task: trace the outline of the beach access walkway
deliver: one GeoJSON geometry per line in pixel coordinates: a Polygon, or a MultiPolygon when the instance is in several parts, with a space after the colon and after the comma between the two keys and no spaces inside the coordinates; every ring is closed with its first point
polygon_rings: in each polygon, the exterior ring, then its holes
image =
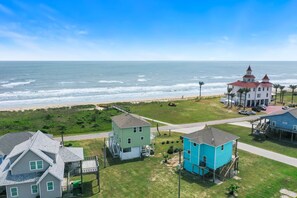
{"type": "MultiPolygon", "coordinates": [[[[235,118],[229,119],[217,120],[205,122],[201,122],[186,124],[182,124],[163,126],[159,127],[160,132],[161,131],[166,131],[171,130],[176,132],[185,133],[190,133],[198,130],[203,128],[206,125],[211,125],[231,123],[233,124],[238,122],[239,123],[254,120],[260,117],[258,116],[248,116],[246,117],[235,118]]],[[[289,165],[296,167],[297,167],[297,158],[290,157],[274,152],[270,151],[257,147],[247,144],[239,142],[238,145],[238,149],[270,159],[276,161],[289,165]]],[[[68,136],[64,136],[64,141],[76,141],[92,139],[99,138],[104,138],[108,137],[108,132],[104,132],[102,133],[84,134],[80,135],[68,136]]],[[[157,130],[156,128],[152,128],[152,132],[156,132],[157,130]]],[[[57,140],[61,140],[60,136],[55,138],[57,140]]]]}

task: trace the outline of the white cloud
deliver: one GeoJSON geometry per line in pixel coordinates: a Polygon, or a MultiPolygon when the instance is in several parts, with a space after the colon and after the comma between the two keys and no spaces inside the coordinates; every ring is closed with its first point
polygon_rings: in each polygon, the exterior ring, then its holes
{"type": "Polygon", "coordinates": [[[8,8],[1,4],[0,5],[0,12],[2,12],[9,15],[13,15],[14,13],[8,8]]]}
{"type": "Polygon", "coordinates": [[[293,34],[295,35],[289,35],[288,40],[289,44],[297,44],[297,34],[293,34]]]}
{"type": "Polygon", "coordinates": [[[80,35],[88,35],[88,31],[84,30],[79,30],[75,32],[77,33],[75,34],[80,35]]]}

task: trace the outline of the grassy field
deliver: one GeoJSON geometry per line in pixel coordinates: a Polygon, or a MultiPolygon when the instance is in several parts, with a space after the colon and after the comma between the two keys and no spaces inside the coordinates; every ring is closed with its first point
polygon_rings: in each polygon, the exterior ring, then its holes
{"type": "Polygon", "coordinates": [[[178,106],[174,107],[168,106],[168,102],[162,102],[140,103],[136,104],[126,103],[120,103],[119,105],[125,108],[130,110],[130,112],[151,118],[174,124],[190,123],[195,122],[200,122],[221,119],[225,119],[237,117],[242,116],[237,113],[237,109],[235,107],[231,110],[224,107],[224,105],[219,102],[220,97],[210,97],[210,98],[199,100],[201,101],[191,100],[185,100],[173,101],[178,106]]]}
{"type": "MultiPolygon", "coordinates": [[[[284,95],[284,101],[285,105],[287,105],[291,104],[292,100],[292,92],[286,92],[284,95]]],[[[278,105],[282,105],[280,102],[280,96],[279,92],[280,92],[278,89],[277,102],[276,104],[278,105]]],[[[296,104],[297,104],[297,95],[294,95],[293,99],[293,103],[296,104]]],[[[273,104],[275,104],[274,100],[272,103],[273,104]]],[[[297,90],[295,90],[295,94],[297,91],[297,90]]]]}
{"type": "Polygon", "coordinates": [[[61,130],[64,130],[66,135],[68,134],[89,133],[95,132],[106,131],[111,130],[111,117],[120,113],[116,110],[105,110],[101,111],[97,110],[89,110],[94,109],[95,105],[88,105],[86,106],[77,106],[70,108],[56,108],[45,110],[45,109],[20,111],[11,112],[9,111],[4,111],[0,112],[0,135],[10,132],[29,131],[34,131],[41,130],[44,132],[50,133],[55,135],[59,135],[61,130]]]}
{"type": "MultiPolygon", "coordinates": [[[[173,133],[171,137],[165,136],[158,137],[155,142],[155,146],[156,152],[155,156],[148,158],[121,162],[117,160],[108,159],[108,167],[100,169],[101,181],[101,193],[98,192],[94,175],[86,175],[84,178],[85,183],[84,187],[87,191],[84,197],[127,197],[131,198],[146,197],[177,197],[178,176],[175,167],[168,166],[161,163],[163,158],[162,153],[166,151],[170,145],[174,145],[174,147],[182,147],[181,143],[179,139],[180,134],[173,133]],[[161,144],[166,141],[175,142],[173,144],[161,144]]],[[[240,197],[280,197],[279,189],[284,188],[297,192],[297,169],[293,167],[289,166],[245,152],[239,150],[240,160],[239,164],[240,172],[238,176],[243,179],[237,180],[231,179],[226,181],[220,185],[215,185],[211,182],[206,181],[202,182],[200,178],[183,171],[181,183],[181,197],[226,197],[226,188],[232,184],[236,184],[240,186],[239,193],[240,197]]],[[[103,143],[102,139],[95,139],[93,140],[74,142],[70,142],[76,146],[84,146],[86,155],[98,155],[102,166],[102,149],[103,143]]],[[[173,154],[170,158],[176,158],[178,154],[173,154]]]]}
{"type": "Polygon", "coordinates": [[[251,129],[246,127],[237,126],[228,124],[223,124],[221,125],[215,125],[214,127],[218,128],[227,132],[231,133],[240,137],[239,141],[245,143],[258,147],[272,151],[283,154],[289,156],[297,158],[297,145],[295,145],[275,140],[271,139],[263,140],[265,141],[260,141],[254,138],[251,134],[251,129]]]}

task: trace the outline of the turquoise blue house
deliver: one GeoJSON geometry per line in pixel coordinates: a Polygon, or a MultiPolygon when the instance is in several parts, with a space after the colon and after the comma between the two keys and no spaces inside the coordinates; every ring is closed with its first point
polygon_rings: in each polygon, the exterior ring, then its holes
{"type": "Polygon", "coordinates": [[[197,174],[204,177],[204,175],[213,175],[213,182],[218,176],[220,179],[224,179],[233,175],[238,168],[237,142],[239,137],[234,135],[215,128],[206,126],[204,129],[183,136],[183,168],[189,172],[197,174]],[[232,154],[234,149],[234,155],[232,154]]]}
{"type": "Polygon", "coordinates": [[[266,136],[279,138],[281,140],[288,140],[292,142],[296,142],[297,126],[297,110],[295,107],[294,109],[290,109],[285,111],[282,111],[267,115],[263,116],[260,119],[260,123],[258,119],[256,125],[253,129],[254,134],[265,134],[266,136]]]}

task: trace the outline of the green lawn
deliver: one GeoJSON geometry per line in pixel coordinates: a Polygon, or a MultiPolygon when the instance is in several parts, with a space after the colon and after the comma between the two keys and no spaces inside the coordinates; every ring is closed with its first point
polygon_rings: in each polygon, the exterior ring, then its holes
{"type": "Polygon", "coordinates": [[[237,117],[242,116],[237,113],[237,109],[233,108],[232,110],[225,108],[223,104],[219,102],[220,97],[212,97],[208,98],[205,98],[199,101],[193,100],[185,100],[173,101],[178,106],[174,107],[168,106],[168,102],[158,102],[144,103],[144,102],[136,104],[126,103],[117,104],[131,111],[130,112],[144,116],[158,120],[174,124],[190,123],[195,122],[200,122],[221,119],[225,119],[237,117]]]}
{"type": "Polygon", "coordinates": [[[283,154],[289,156],[297,158],[297,145],[295,145],[275,140],[269,139],[262,141],[255,140],[254,137],[250,135],[251,133],[251,129],[246,127],[237,126],[228,124],[223,124],[221,125],[214,125],[214,127],[218,128],[227,132],[231,133],[240,137],[239,141],[245,143],[258,147],[272,151],[283,154]]]}
{"type": "Polygon", "coordinates": [[[94,132],[106,131],[111,130],[111,117],[120,113],[116,110],[105,110],[101,111],[97,110],[88,110],[94,108],[94,105],[86,105],[84,106],[76,106],[69,109],[68,107],[60,108],[56,108],[45,110],[45,109],[20,111],[8,112],[10,111],[0,111],[0,135],[10,132],[29,131],[34,131],[41,130],[44,132],[50,133],[55,135],[59,135],[61,130],[61,126],[65,128],[65,134],[91,133],[94,132]]]}
{"type": "MultiPolygon", "coordinates": [[[[168,149],[170,145],[177,147],[181,147],[181,143],[179,139],[180,134],[173,133],[171,137],[165,136],[158,137],[155,142],[156,153],[155,156],[143,159],[134,160],[123,162],[116,160],[108,159],[109,164],[107,168],[101,167],[100,173],[101,175],[101,192],[98,194],[98,189],[95,185],[95,175],[87,175],[84,177],[86,193],[84,197],[127,197],[131,198],[146,197],[177,197],[178,176],[175,167],[169,167],[161,163],[162,159],[162,153],[168,149]],[[174,141],[173,144],[160,144],[167,141],[174,141]]],[[[181,197],[226,197],[224,190],[232,184],[236,184],[240,186],[239,193],[240,197],[280,197],[279,190],[285,188],[297,192],[297,169],[293,167],[289,166],[245,152],[239,150],[240,160],[239,164],[240,172],[238,176],[242,178],[240,181],[232,179],[226,181],[220,185],[215,185],[211,182],[202,182],[200,178],[184,171],[182,174],[181,187],[181,197]]],[[[95,139],[86,141],[74,142],[70,142],[76,146],[84,146],[86,155],[99,155],[101,166],[102,164],[102,149],[103,139],[95,139]]],[[[176,153],[170,157],[177,157],[176,153]]]]}
{"type": "MultiPolygon", "coordinates": [[[[287,105],[291,104],[292,100],[292,92],[286,92],[284,95],[284,100],[283,100],[285,104],[286,105],[287,105]]],[[[278,105],[282,105],[280,102],[280,90],[278,90],[277,99],[277,103],[276,103],[278,105]]],[[[294,95],[293,99],[293,103],[296,104],[297,102],[297,95],[294,95]]],[[[272,104],[275,104],[275,102],[273,100],[272,104]]],[[[295,94],[297,91],[297,90],[295,90],[295,94]]]]}

